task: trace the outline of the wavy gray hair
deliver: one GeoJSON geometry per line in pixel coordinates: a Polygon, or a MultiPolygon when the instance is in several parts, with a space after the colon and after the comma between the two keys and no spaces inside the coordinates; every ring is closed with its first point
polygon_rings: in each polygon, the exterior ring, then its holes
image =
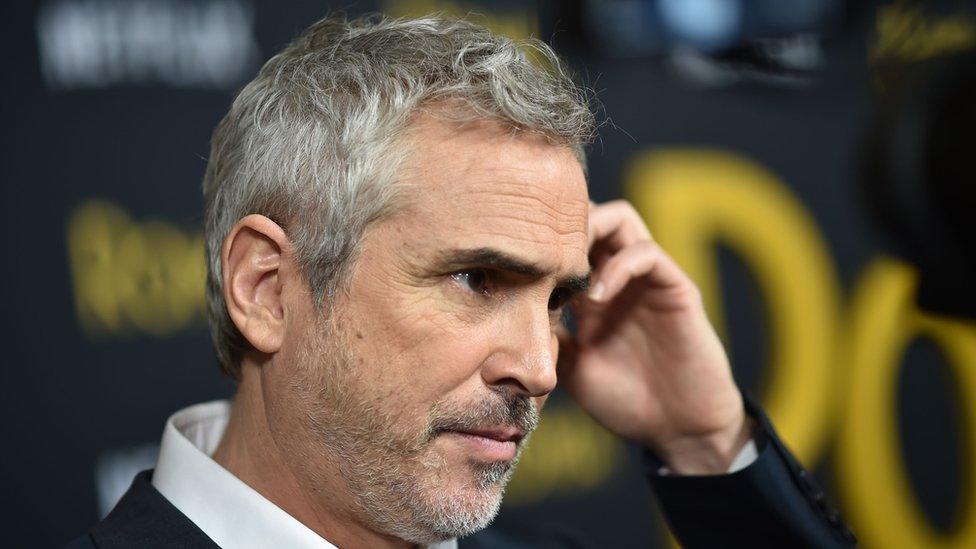
{"type": "Polygon", "coordinates": [[[239,380],[241,355],[249,346],[228,315],[222,289],[221,248],[235,222],[252,213],[263,214],[283,226],[295,246],[296,258],[319,307],[339,289],[367,226],[393,210],[398,168],[407,152],[396,146],[417,110],[436,101],[457,101],[470,118],[501,120],[515,129],[541,133],[555,143],[573,148],[585,167],[583,148],[593,135],[594,122],[585,93],[570,80],[554,50],[539,40],[512,41],[471,22],[434,16],[413,20],[369,16],[349,21],[331,16],[316,22],[262,67],[255,79],[244,87],[214,131],[203,187],[208,264],[207,295],[209,323],[222,371],[239,380]],[[532,51],[538,63],[530,62],[524,51],[532,51]]]}

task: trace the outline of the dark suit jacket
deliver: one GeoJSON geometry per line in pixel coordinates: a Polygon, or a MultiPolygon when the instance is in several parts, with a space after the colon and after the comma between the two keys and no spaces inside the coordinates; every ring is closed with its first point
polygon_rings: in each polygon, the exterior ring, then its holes
{"type": "MultiPolygon", "coordinates": [[[[647,455],[648,477],[664,513],[677,539],[686,547],[850,547],[857,543],[834,509],[826,504],[824,493],[787,450],[760,409],[747,400],[747,410],[759,426],[756,436],[760,456],[748,467],[734,474],[715,476],[663,476],[656,474],[660,464],[653,456],[647,455]]],[[[137,475],[131,487],[108,516],[88,533],[70,543],[67,549],[160,548],[214,549],[218,546],[152,486],[150,469],[137,475]]],[[[490,529],[458,541],[461,548],[580,547],[584,545],[569,538],[534,539],[523,536],[516,537],[490,529]]]]}

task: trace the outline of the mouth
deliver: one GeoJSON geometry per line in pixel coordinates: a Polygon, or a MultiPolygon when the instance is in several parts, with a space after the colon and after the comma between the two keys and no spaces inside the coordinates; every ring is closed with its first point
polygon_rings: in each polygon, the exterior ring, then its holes
{"type": "Polygon", "coordinates": [[[519,442],[524,438],[524,434],[519,428],[503,426],[458,430],[445,430],[441,434],[455,441],[466,448],[469,453],[473,453],[479,460],[489,462],[501,462],[513,460],[517,454],[519,442]]]}

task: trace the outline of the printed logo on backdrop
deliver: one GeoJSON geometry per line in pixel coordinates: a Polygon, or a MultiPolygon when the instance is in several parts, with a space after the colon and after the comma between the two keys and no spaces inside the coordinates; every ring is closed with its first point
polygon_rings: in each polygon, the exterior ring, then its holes
{"type": "Polygon", "coordinates": [[[254,33],[254,13],[250,3],[239,0],[63,0],[44,4],[38,12],[36,27],[41,71],[46,85],[53,90],[94,89],[118,86],[159,85],[181,88],[212,89],[233,89],[246,79],[261,57],[254,33]]]}

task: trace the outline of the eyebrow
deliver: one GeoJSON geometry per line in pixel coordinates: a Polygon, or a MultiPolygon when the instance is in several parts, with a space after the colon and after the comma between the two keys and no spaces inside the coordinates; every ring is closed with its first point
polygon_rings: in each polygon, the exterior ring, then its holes
{"type": "MultiPolygon", "coordinates": [[[[474,267],[487,267],[529,278],[540,279],[550,273],[533,262],[523,260],[493,248],[482,247],[471,249],[454,249],[444,252],[440,258],[440,263],[446,271],[474,267]]],[[[560,278],[557,285],[567,289],[575,294],[586,291],[589,287],[592,275],[588,272],[583,275],[573,274],[560,278]]]]}

